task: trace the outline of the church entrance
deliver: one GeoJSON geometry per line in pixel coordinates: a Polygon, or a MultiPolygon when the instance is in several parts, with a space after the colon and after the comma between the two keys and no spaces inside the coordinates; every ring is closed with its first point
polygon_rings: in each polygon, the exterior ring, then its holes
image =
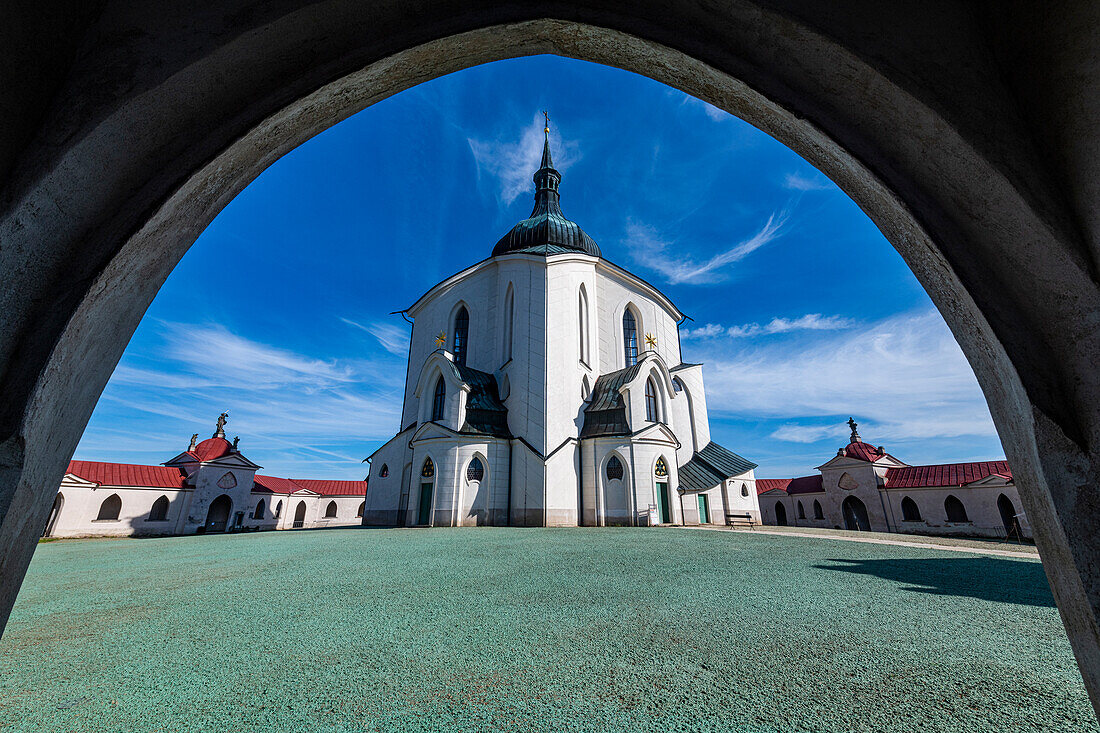
{"type": "Polygon", "coordinates": [[[55,498],[47,523],[42,535],[44,537],[48,537],[52,536],[55,527],[61,510],[64,504],[64,497],[60,492],[55,498]]]}
{"type": "Polygon", "coordinates": [[[1017,522],[1015,509],[1011,501],[1003,493],[998,497],[997,504],[998,510],[1006,533],[1006,537],[1015,537],[1020,540],[1020,535],[1017,522]]]}
{"type": "Polygon", "coordinates": [[[697,497],[698,502],[699,520],[701,524],[706,524],[710,523],[708,497],[704,494],[698,494],[697,497]]]}
{"type": "Polygon", "coordinates": [[[232,501],[227,495],[223,494],[216,498],[211,504],[206,518],[205,529],[206,533],[217,532],[224,532],[227,526],[232,506],[232,501]]]}
{"type": "Polygon", "coordinates": [[[658,514],[660,523],[665,524],[671,524],[671,518],[669,492],[667,482],[657,482],[657,492],[658,514]]]}
{"type": "Polygon", "coordinates": [[[304,526],[304,522],[306,510],[306,504],[304,501],[300,501],[296,508],[292,528],[301,528],[304,526]]]}
{"type": "Polygon", "coordinates": [[[418,515],[418,525],[429,525],[431,521],[432,496],[433,482],[422,482],[421,487],[418,515]]]}
{"type": "Polygon", "coordinates": [[[869,520],[866,508],[862,501],[853,496],[849,496],[844,501],[842,505],[842,510],[845,521],[846,529],[856,531],[870,531],[870,527],[869,520]]]}

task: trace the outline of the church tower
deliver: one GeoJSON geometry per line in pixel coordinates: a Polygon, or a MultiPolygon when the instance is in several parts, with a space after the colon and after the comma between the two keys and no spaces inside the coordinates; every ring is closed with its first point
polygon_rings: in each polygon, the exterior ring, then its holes
{"type": "Polygon", "coordinates": [[[560,205],[561,173],[554,168],[547,124],[541,164],[533,176],[535,199],[532,213],[500,238],[488,258],[437,284],[403,312],[414,322],[401,432],[373,454],[365,524],[424,525],[510,524],[523,526],[724,522],[724,514],[736,510],[758,517],[752,463],[710,441],[701,365],[681,364],[678,325],[685,316],[656,288],[603,258],[599,246],[579,225],[565,217],[560,205]]]}

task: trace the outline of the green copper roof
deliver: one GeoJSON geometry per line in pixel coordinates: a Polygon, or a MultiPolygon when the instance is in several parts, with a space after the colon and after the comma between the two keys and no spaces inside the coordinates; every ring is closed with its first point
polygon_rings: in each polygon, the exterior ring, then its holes
{"type": "Polygon", "coordinates": [[[492,252],[492,256],[521,252],[525,253],[546,255],[573,252],[578,252],[599,257],[601,253],[597,243],[574,222],[565,217],[560,207],[558,187],[562,176],[553,166],[547,133],[545,141],[541,167],[532,177],[536,186],[535,205],[530,217],[518,223],[497,243],[492,252]]]}
{"type": "Polygon", "coordinates": [[[709,489],[720,484],[727,479],[746,472],[757,467],[757,465],[714,442],[710,442],[707,446],[695,453],[691,459],[678,468],[677,478],[679,487],[688,491],[699,491],[709,489]]]}

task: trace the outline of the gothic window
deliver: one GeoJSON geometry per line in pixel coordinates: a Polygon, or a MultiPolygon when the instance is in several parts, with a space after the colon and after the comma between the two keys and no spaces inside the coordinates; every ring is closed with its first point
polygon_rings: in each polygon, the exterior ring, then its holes
{"type": "Polygon", "coordinates": [[[468,346],[469,318],[468,310],[463,305],[456,315],[454,321],[452,351],[454,358],[454,362],[461,365],[465,365],[468,346]]]}
{"type": "Polygon", "coordinates": [[[105,499],[102,503],[97,516],[97,520],[118,520],[122,505],[122,501],[118,494],[113,494],[105,499]]]}
{"type": "Polygon", "coordinates": [[[799,519],[806,519],[805,511],[804,506],[800,499],[797,504],[797,514],[799,519]]]}
{"type": "Polygon", "coordinates": [[[659,457],[657,461],[654,472],[656,477],[660,478],[664,478],[668,476],[668,470],[667,465],[663,457],[659,457]]]}
{"type": "Polygon", "coordinates": [[[822,506],[819,501],[815,499],[813,505],[814,519],[820,520],[824,519],[822,506]]]}
{"type": "Polygon", "coordinates": [[[484,476],[484,466],[481,460],[475,456],[468,465],[466,476],[468,482],[479,482],[483,480],[484,476]]]}
{"type": "Polygon", "coordinates": [[[330,501],[326,509],[325,518],[333,518],[337,517],[337,511],[338,509],[336,501],[330,501]]]}
{"type": "Polygon", "coordinates": [[[280,518],[283,505],[282,499],[277,504],[275,511],[274,518],[276,519],[280,518]]]}
{"type": "Polygon", "coordinates": [[[921,515],[918,507],[914,500],[907,496],[902,499],[901,505],[902,513],[904,521],[921,521],[921,515]]]}
{"type": "Polygon", "coordinates": [[[160,496],[153,504],[149,516],[148,521],[162,521],[166,520],[169,506],[169,499],[165,496],[160,496]]]}
{"type": "Polygon", "coordinates": [[[616,456],[612,456],[607,462],[605,471],[608,480],[622,480],[624,473],[624,469],[620,459],[616,456]]]}
{"type": "Polygon", "coordinates": [[[950,495],[945,499],[944,506],[947,517],[947,521],[955,523],[964,523],[969,521],[964,505],[960,500],[952,495],[950,495]]]}
{"type": "Polygon", "coordinates": [[[683,384],[680,379],[677,377],[673,379],[673,386],[674,392],[679,393],[683,391],[683,384]]]}
{"type": "Polygon", "coordinates": [[[379,478],[384,478],[388,477],[389,473],[388,465],[384,463],[381,467],[379,473],[379,478]]]}
{"type": "Polygon", "coordinates": [[[265,518],[265,513],[266,509],[265,502],[262,498],[258,503],[253,513],[253,519],[261,520],[265,518]]]}
{"type": "Polygon", "coordinates": [[[365,501],[361,502],[357,509],[356,518],[362,518],[365,508],[365,501]]]}
{"type": "Polygon", "coordinates": [[[504,361],[506,362],[512,358],[513,340],[514,304],[514,292],[510,283],[505,298],[503,335],[504,341],[504,361]]]}
{"type": "Polygon", "coordinates": [[[446,396],[446,389],[444,380],[442,376],[437,379],[434,395],[432,409],[432,415],[431,420],[437,422],[442,421],[444,417],[445,402],[446,396]]]}
{"type": "Polygon", "coordinates": [[[624,312],[623,319],[623,331],[625,362],[625,366],[628,367],[635,365],[638,359],[638,347],[637,326],[635,317],[629,308],[624,312]]]}
{"type": "Polygon", "coordinates": [[[744,482],[741,487],[741,493],[742,497],[748,497],[749,495],[749,490],[746,483],[745,485],[744,482]]]}
{"type": "Polygon", "coordinates": [[[579,290],[578,322],[579,340],[579,359],[586,364],[590,363],[588,351],[589,345],[589,326],[588,301],[584,285],[582,284],[579,290]]]}
{"type": "Polygon", "coordinates": [[[434,477],[435,470],[434,465],[430,457],[425,459],[421,472],[421,477],[426,478],[430,478],[434,477]]]}
{"type": "Polygon", "coordinates": [[[646,383],[645,390],[646,420],[649,422],[658,422],[658,407],[656,389],[653,379],[649,378],[646,383]]]}

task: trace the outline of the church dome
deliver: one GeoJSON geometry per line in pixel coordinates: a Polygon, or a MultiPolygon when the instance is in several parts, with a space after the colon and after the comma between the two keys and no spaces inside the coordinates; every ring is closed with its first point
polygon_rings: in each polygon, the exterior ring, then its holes
{"type": "Polygon", "coordinates": [[[223,437],[213,437],[208,439],[201,441],[192,451],[200,461],[207,461],[217,459],[229,454],[232,450],[232,446],[230,442],[223,437]]]}
{"type": "Polygon", "coordinates": [[[517,224],[497,243],[492,252],[492,256],[514,253],[522,253],[548,255],[572,252],[578,252],[598,257],[602,255],[597,244],[579,225],[565,217],[560,207],[558,187],[562,176],[553,166],[550,152],[547,127],[541,166],[532,178],[536,185],[535,206],[530,216],[517,224]]]}

